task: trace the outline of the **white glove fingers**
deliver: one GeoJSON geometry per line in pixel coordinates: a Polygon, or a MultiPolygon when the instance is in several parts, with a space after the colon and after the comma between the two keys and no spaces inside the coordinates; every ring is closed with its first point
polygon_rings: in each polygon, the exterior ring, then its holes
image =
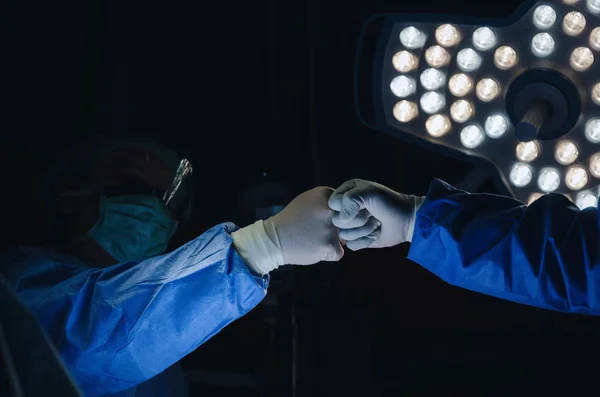
{"type": "Polygon", "coordinates": [[[341,208],[339,212],[340,214],[339,218],[340,222],[349,222],[353,220],[358,215],[361,210],[365,209],[365,204],[363,199],[359,196],[353,196],[351,192],[343,194],[345,195],[342,198],[342,204],[341,208]]]}
{"type": "Polygon", "coordinates": [[[346,242],[346,247],[352,251],[356,251],[369,248],[376,242],[379,237],[380,229],[377,229],[373,234],[359,239],[358,240],[350,241],[346,242]]]}
{"type": "Polygon", "coordinates": [[[330,196],[328,204],[331,209],[335,211],[340,211],[342,207],[342,199],[343,195],[358,186],[356,180],[350,180],[341,185],[338,189],[337,188],[331,196],[330,196]]]}
{"type": "Polygon", "coordinates": [[[368,210],[364,209],[358,213],[356,217],[348,222],[344,222],[340,220],[340,212],[335,212],[332,219],[333,225],[341,229],[350,229],[364,226],[370,221],[371,215],[368,210]]]}
{"type": "Polygon", "coordinates": [[[346,241],[353,241],[370,235],[380,228],[381,224],[376,218],[371,217],[367,223],[363,226],[355,228],[349,229],[342,229],[340,232],[340,238],[346,241]]]}

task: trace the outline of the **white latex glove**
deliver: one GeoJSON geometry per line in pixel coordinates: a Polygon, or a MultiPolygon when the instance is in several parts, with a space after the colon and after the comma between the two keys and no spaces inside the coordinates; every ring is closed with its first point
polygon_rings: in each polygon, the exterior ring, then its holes
{"type": "Polygon", "coordinates": [[[262,276],[282,265],[310,265],[323,261],[338,261],[343,257],[344,251],[339,236],[339,230],[332,223],[333,212],[328,205],[328,200],[333,192],[331,188],[319,187],[303,193],[298,196],[279,213],[263,222],[259,221],[232,234],[235,248],[251,269],[262,276]]]}
{"type": "Polygon", "coordinates": [[[417,211],[425,198],[398,193],[378,183],[357,179],[348,181],[338,188],[330,198],[329,205],[335,212],[333,219],[334,225],[340,228],[340,238],[346,241],[346,246],[354,251],[366,248],[381,248],[394,246],[401,243],[411,241],[414,230],[417,211]]]}

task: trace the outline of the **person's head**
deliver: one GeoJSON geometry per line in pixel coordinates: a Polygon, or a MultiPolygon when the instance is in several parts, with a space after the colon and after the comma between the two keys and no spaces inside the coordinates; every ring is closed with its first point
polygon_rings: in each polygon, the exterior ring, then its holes
{"type": "Polygon", "coordinates": [[[125,139],[105,137],[94,137],[69,149],[60,160],[43,178],[42,193],[50,211],[50,233],[54,237],[53,246],[100,266],[131,260],[137,261],[162,254],[180,222],[184,222],[189,215],[191,203],[189,178],[192,167],[172,150],[145,139],[125,139]]]}

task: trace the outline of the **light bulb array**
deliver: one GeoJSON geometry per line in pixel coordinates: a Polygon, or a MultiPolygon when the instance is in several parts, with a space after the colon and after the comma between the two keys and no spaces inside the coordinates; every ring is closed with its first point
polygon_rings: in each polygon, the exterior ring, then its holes
{"type": "Polygon", "coordinates": [[[563,193],[582,208],[596,205],[600,186],[600,68],[598,60],[600,53],[600,0],[562,0],[558,1],[539,1],[514,24],[503,26],[476,26],[448,23],[414,23],[396,22],[387,46],[383,77],[389,88],[383,95],[386,117],[389,123],[398,129],[440,145],[491,161],[500,172],[506,184],[515,197],[529,204],[544,193],[563,193]],[[571,129],[557,139],[537,139],[527,142],[516,139],[515,122],[507,112],[506,99],[510,86],[521,74],[536,68],[555,70],[568,77],[581,94],[581,116],[571,129]]]}

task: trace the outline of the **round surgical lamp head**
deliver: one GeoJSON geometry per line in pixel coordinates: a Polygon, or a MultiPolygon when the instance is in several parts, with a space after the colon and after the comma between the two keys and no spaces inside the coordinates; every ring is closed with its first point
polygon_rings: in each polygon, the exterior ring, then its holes
{"type": "Polygon", "coordinates": [[[531,203],[542,194],[554,192],[563,194],[583,208],[597,202],[600,185],[600,30],[600,0],[530,1],[510,19],[474,22],[467,18],[429,17],[387,16],[384,30],[387,34],[381,39],[381,70],[374,72],[378,86],[384,87],[374,100],[376,105],[381,105],[381,127],[401,138],[410,136],[442,150],[482,159],[495,167],[509,193],[526,203],[531,203]]]}

